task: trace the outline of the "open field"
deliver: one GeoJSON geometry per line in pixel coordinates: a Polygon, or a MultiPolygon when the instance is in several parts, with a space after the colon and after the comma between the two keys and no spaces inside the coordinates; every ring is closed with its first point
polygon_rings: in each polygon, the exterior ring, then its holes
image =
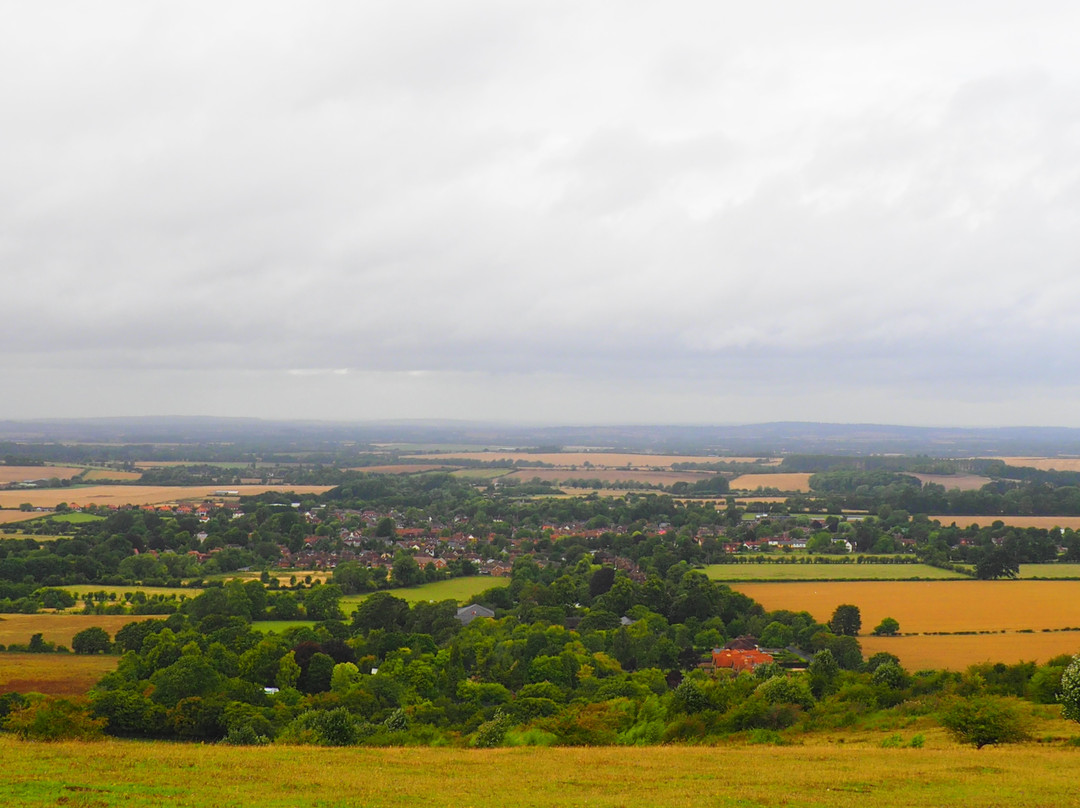
{"type": "Polygon", "coordinates": [[[20,503],[29,502],[34,506],[52,508],[62,502],[82,506],[91,504],[120,506],[125,505],[150,505],[194,500],[223,499],[214,495],[216,491],[238,491],[238,496],[249,496],[269,491],[291,492],[296,494],[323,493],[333,487],[307,485],[285,486],[277,485],[177,486],[101,485],[71,488],[49,489],[25,489],[9,491],[0,491],[0,507],[17,508],[20,503]]]}
{"type": "Polygon", "coordinates": [[[16,653],[0,653],[0,693],[15,692],[24,694],[34,692],[50,695],[70,697],[85,694],[105,674],[116,668],[119,656],[59,654],[16,653]]]}
{"type": "Polygon", "coordinates": [[[84,584],[82,585],[70,585],[58,587],[74,594],[78,597],[88,593],[104,591],[110,593],[116,593],[119,598],[128,593],[142,592],[149,596],[154,595],[170,595],[194,597],[201,593],[203,589],[182,587],[155,587],[131,585],[84,584]]]}
{"type": "Polygon", "coordinates": [[[1020,564],[1020,579],[1027,579],[1080,578],[1080,563],[1055,563],[1051,564],[1020,564]]]}
{"type": "Polygon", "coordinates": [[[139,472],[116,471],[105,469],[92,469],[83,474],[83,479],[87,481],[107,480],[124,481],[132,481],[140,479],[143,475],[139,472]]]}
{"type": "MultiPolygon", "coordinates": [[[[5,761],[0,802],[9,807],[68,805],[138,808],[166,805],[190,808],[291,808],[296,805],[381,808],[410,806],[490,808],[568,806],[657,808],[798,806],[808,808],[939,808],[943,806],[1031,808],[1075,805],[1080,756],[1076,749],[1028,744],[978,750],[956,746],[937,729],[919,727],[927,739],[924,749],[882,749],[879,744],[890,732],[851,734],[840,742],[819,741],[793,746],[725,745],[721,747],[668,746],[661,748],[614,747],[480,750],[436,748],[345,749],[276,746],[243,748],[212,745],[108,740],[98,743],[30,743],[0,736],[0,757],[5,761]]],[[[1074,734],[1061,721],[1057,735],[1074,734]]]]}
{"type": "Polygon", "coordinates": [[[84,470],[80,467],[58,466],[34,466],[0,465],[0,484],[14,483],[29,480],[50,479],[54,478],[63,479],[70,479],[84,470]]]}
{"type": "Polygon", "coordinates": [[[1031,457],[1021,457],[1017,456],[1007,457],[1001,457],[989,458],[1000,460],[1011,466],[1034,468],[1044,470],[1071,471],[1080,471],[1080,458],[1075,457],[1065,458],[1031,457]]]}
{"type": "MultiPolygon", "coordinates": [[[[493,577],[484,575],[454,578],[413,587],[382,590],[412,603],[423,601],[439,601],[452,599],[461,602],[467,602],[476,595],[488,589],[506,586],[511,582],[509,577],[493,577]]],[[[371,593],[347,596],[342,599],[342,608],[348,614],[371,593]]]]}
{"type": "Polygon", "coordinates": [[[6,614],[0,616],[0,644],[7,646],[13,644],[28,644],[33,634],[42,633],[44,641],[51,642],[70,648],[73,636],[84,629],[95,626],[103,628],[112,638],[118,630],[129,623],[154,617],[162,619],[166,616],[142,615],[86,615],[52,614],[45,613],[32,615],[6,614]]]}
{"type": "Polygon", "coordinates": [[[799,564],[752,563],[748,564],[720,564],[705,566],[704,571],[710,579],[723,582],[732,581],[797,581],[820,580],[874,580],[889,581],[919,579],[941,580],[946,579],[965,579],[962,574],[922,564],[799,564]]]}
{"type": "Polygon", "coordinates": [[[512,470],[500,468],[465,468],[452,471],[453,476],[479,480],[489,480],[513,474],[512,470]]]}
{"type": "Polygon", "coordinates": [[[268,633],[273,632],[281,633],[290,629],[303,626],[312,627],[316,626],[318,621],[310,620],[276,620],[274,621],[256,621],[251,623],[252,629],[268,633]]]}
{"type": "Polygon", "coordinates": [[[931,515],[930,520],[937,520],[944,526],[948,526],[954,523],[959,527],[967,527],[973,524],[980,526],[991,526],[995,521],[999,521],[1008,526],[1023,528],[1033,527],[1046,529],[1061,528],[1080,529],[1080,516],[1020,516],[998,515],[979,516],[961,515],[931,515]]]}
{"type": "Polygon", "coordinates": [[[918,478],[923,484],[932,483],[941,485],[947,490],[958,489],[963,491],[978,490],[988,483],[992,481],[990,478],[971,474],[958,474],[952,475],[936,474],[906,473],[910,476],[918,478]]]}
{"type": "Polygon", "coordinates": [[[605,469],[592,468],[572,470],[554,469],[526,468],[507,475],[505,479],[516,479],[523,482],[538,478],[545,481],[556,482],[569,479],[577,479],[600,480],[604,482],[621,484],[634,482],[658,485],[670,485],[676,482],[687,482],[692,483],[712,478],[714,474],[707,472],[686,472],[639,470],[605,469]]]}
{"type": "Polygon", "coordinates": [[[45,516],[51,515],[52,511],[44,512],[25,512],[18,510],[16,505],[15,509],[7,510],[0,510],[0,524],[10,524],[27,521],[45,516]]]}
{"type": "Polygon", "coordinates": [[[806,493],[810,492],[809,481],[811,474],[807,473],[778,473],[774,474],[749,474],[738,476],[730,481],[730,487],[732,491],[743,490],[753,491],[759,488],[774,488],[779,490],[806,493]]]}
{"type": "Polygon", "coordinates": [[[869,656],[880,651],[886,651],[897,656],[905,668],[912,671],[944,668],[961,671],[971,665],[987,662],[1012,664],[1024,661],[1042,663],[1061,654],[1075,655],[1080,652],[1080,632],[1076,631],[1058,632],[1013,633],[977,635],[967,635],[878,637],[868,636],[859,638],[865,656],[869,656]]]}
{"type": "Polygon", "coordinates": [[[868,633],[886,616],[899,620],[902,633],[1058,629],[1080,626],[1080,581],[980,581],[970,580],[915,582],[880,582],[758,583],[737,584],[732,587],[752,597],[769,610],[786,609],[809,611],[818,621],[827,622],[838,604],[854,604],[861,609],[863,633],[868,633]]]}
{"type": "MultiPolygon", "coordinates": [[[[756,463],[760,458],[745,457],[690,456],[603,452],[578,452],[536,453],[505,451],[484,452],[458,452],[443,454],[419,454],[411,456],[418,459],[450,461],[455,458],[485,461],[503,460],[546,463],[561,467],[577,466],[579,471],[587,462],[594,468],[632,468],[670,470],[673,464],[690,462],[699,463],[733,462],[740,463],[756,463]]],[[[779,463],[778,459],[769,459],[769,463],[779,463]]]]}
{"type": "Polygon", "coordinates": [[[387,474],[410,474],[445,469],[451,469],[456,467],[444,464],[422,463],[413,463],[409,464],[395,464],[355,467],[344,469],[349,471],[387,474]]]}

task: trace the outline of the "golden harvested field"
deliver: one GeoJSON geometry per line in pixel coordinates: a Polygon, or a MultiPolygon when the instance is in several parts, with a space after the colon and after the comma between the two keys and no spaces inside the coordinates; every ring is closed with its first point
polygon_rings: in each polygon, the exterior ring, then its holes
{"type": "MultiPolygon", "coordinates": [[[[51,805],[202,808],[292,808],[296,805],[379,808],[464,808],[580,808],[690,808],[704,804],[718,808],[797,806],[801,808],[939,808],[943,806],[1031,808],[1077,805],[1080,755],[1075,748],[1029,744],[975,749],[956,745],[934,726],[921,724],[900,732],[906,741],[918,732],[926,737],[925,749],[881,748],[880,743],[895,730],[861,733],[779,747],[755,745],[632,747],[470,749],[404,747],[373,749],[272,746],[254,747],[108,740],[97,743],[33,743],[0,736],[0,757],[4,762],[0,802],[8,808],[51,805]]],[[[1059,719],[1042,734],[1070,738],[1074,730],[1059,719]]]]}
{"type": "Polygon", "coordinates": [[[899,620],[902,633],[1054,629],[1080,627],[1080,581],[993,581],[959,580],[924,582],[871,582],[761,583],[733,584],[733,588],[750,596],[770,610],[782,609],[807,610],[820,622],[827,622],[836,606],[853,603],[861,609],[863,633],[867,634],[886,616],[899,620]]]}
{"type": "Polygon", "coordinates": [[[93,469],[88,471],[83,475],[83,479],[90,481],[103,480],[126,481],[132,481],[140,479],[143,475],[139,472],[134,472],[118,471],[103,469],[93,469]]]}
{"type": "Polygon", "coordinates": [[[20,482],[27,480],[49,479],[54,478],[69,479],[84,470],[79,467],[44,466],[14,466],[0,465],[0,484],[20,482]]]}
{"type": "Polygon", "coordinates": [[[0,653],[0,693],[15,692],[24,694],[34,692],[50,695],[70,697],[84,694],[100,680],[103,675],[115,669],[119,660],[118,656],[58,654],[15,653],[0,653]]]}
{"type": "Polygon", "coordinates": [[[226,490],[238,492],[237,496],[249,496],[269,491],[291,492],[296,494],[321,493],[330,490],[331,486],[234,485],[228,486],[173,486],[102,485],[72,488],[0,491],[0,507],[16,509],[21,502],[29,502],[35,506],[53,507],[62,502],[80,506],[92,504],[121,506],[126,504],[137,505],[161,504],[193,500],[222,499],[214,496],[214,492],[226,490]]]}
{"type": "MultiPolygon", "coordinates": [[[[118,630],[131,622],[149,619],[154,615],[86,615],[46,614],[26,615],[7,614],[0,616],[0,644],[7,646],[13,644],[28,644],[33,634],[41,633],[45,641],[54,643],[70,648],[72,638],[79,632],[87,628],[95,626],[105,629],[112,638],[118,630]]],[[[164,616],[155,616],[160,619],[164,616]]]]}
{"type": "MultiPolygon", "coordinates": [[[[82,585],[70,585],[58,587],[80,597],[84,594],[103,591],[116,594],[121,597],[126,593],[144,592],[147,596],[156,595],[169,595],[195,597],[203,591],[199,588],[175,587],[157,587],[130,585],[84,584],[82,585]]],[[[258,580],[258,573],[253,577],[258,580]]]]}
{"type": "Polygon", "coordinates": [[[1072,457],[1068,458],[1022,457],[1015,456],[1009,457],[1003,457],[988,458],[1000,460],[1011,466],[1028,467],[1044,470],[1073,471],[1080,471],[1080,458],[1072,457]]]}
{"type": "Polygon", "coordinates": [[[932,483],[941,485],[947,490],[958,489],[963,491],[978,490],[991,481],[991,478],[970,474],[957,474],[953,475],[941,474],[929,474],[909,473],[908,476],[917,477],[923,484],[932,483]]]}
{"type": "Polygon", "coordinates": [[[695,482],[715,476],[704,472],[682,472],[638,470],[620,470],[591,468],[587,469],[569,470],[528,468],[506,475],[506,479],[514,479],[528,481],[537,478],[547,481],[557,482],[569,479],[596,479],[612,483],[623,483],[636,482],[663,485],[670,485],[676,482],[695,482]]]}
{"type": "MultiPolygon", "coordinates": [[[[578,452],[536,453],[505,451],[486,452],[469,452],[438,454],[419,454],[409,456],[417,459],[451,461],[456,458],[486,461],[500,460],[542,462],[561,467],[576,466],[580,467],[589,462],[593,467],[616,468],[635,468],[670,469],[674,463],[712,463],[721,462],[754,463],[761,458],[745,457],[692,456],[602,452],[578,452]]],[[[769,459],[770,464],[780,463],[779,459],[769,459]]]]}
{"type": "Polygon", "coordinates": [[[0,524],[8,524],[26,521],[51,515],[52,511],[42,512],[23,512],[15,509],[13,510],[0,510],[0,524]]]}
{"type": "Polygon", "coordinates": [[[751,491],[761,488],[774,488],[784,491],[801,492],[806,493],[810,492],[809,481],[811,474],[807,473],[777,473],[775,474],[749,474],[738,476],[730,481],[730,487],[732,491],[743,490],[751,491]]]}
{"type": "Polygon", "coordinates": [[[740,563],[736,564],[718,564],[705,566],[703,571],[710,579],[723,582],[744,581],[771,581],[848,580],[871,580],[875,581],[919,579],[942,580],[953,579],[966,580],[962,574],[922,564],[877,564],[873,563],[857,564],[816,564],[740,563]]]}
{"type": "Polygon", "coordinates": [[[394,464],[360,467],[351,467],[344,470],[350,471],[387,474],[407,474],[438,470],[456,467],[443,464],[428,464],[415,463],[411,464],[394,464]]]}
{"type": "Polygon", "coordinates": [[[868,636],[859,638],[865,656],[869,656],[880,651],[886,651],[899,657],[903,666],[911,671],[946,668],[960,672],[971,665],[987,662],[1012,664],[1023,661],[1042,663],[1061,654],[1075,655],[1080,652],[1080,631],[1059,632],[1014,633],[979,635],[969,635],[878,637],[868,636]]]}
{"type": "Polygon", "coordinates": [[[981,526],[990,526],[996,521],[1000,521],[1009,526],[1024,528],[1032,527],[1045,529],[1062,528],[1080,529],[1080,516],[1019,516],[997,515],[980,516],[960,515],[931,515],[930,520],[937,520],[944,526],[948,526],[954,523],[960,527],[965,527],[975,524],[981,526]]]}

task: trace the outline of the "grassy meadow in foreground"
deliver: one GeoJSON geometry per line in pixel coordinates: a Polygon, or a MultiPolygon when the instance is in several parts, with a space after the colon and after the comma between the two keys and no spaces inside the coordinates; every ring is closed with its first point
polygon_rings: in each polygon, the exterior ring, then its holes
{"type": "Polygon", "coordinates": [[[923,749],[881,749],[882,737],[781,747],[751,746],[633,748],[619,747],[471,750],[433,748],[341,749],[276,746],[243,748],[186,744],[121,742],[33,744],[0,737],[5,773],[0,786],[0,803],[5,805],[184,806],[364,806],[375,808],[418,805],[487,808],[547,806],[769,806],[786,805],[873,808],[877,806],[1009,806],[1013,808],[1076,804],[1076,784],[1080,779],[1080,749],[1028,745],[978,750],[958,747],[939,733],[930,733],[923,749]]]}

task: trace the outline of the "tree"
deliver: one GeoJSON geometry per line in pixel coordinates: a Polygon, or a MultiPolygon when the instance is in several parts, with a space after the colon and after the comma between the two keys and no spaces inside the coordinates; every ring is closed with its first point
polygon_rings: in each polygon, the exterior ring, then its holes
{"type": "Polygon", "coordinates": [[[1076,655],[1062,673],[1060,693],[1058,697],[1062,705],[1062,716],[1067,719],[1080,722],[1080,655],[1076,655]]]}
{"type": "Polygon", "coordinates": [[[836,608],[830,621],[830,627],[833,633],[840,636],[857,636],[861,628],[861,614],[858,607],[850,604],[842,604],[836,608]]]}
{"type": "Polygon", "coordinates": [[[1012,705],[1000,699],[987,697],[963,700],[959,701],[942,716],[941,722],[959,742],[973,744],[978,750],[984,746],[1028,740],[1029,734],[1020,715],[1012,705]]]}
{"type": "Polygon", "coordinates": [[[898,621],[890,617],[885,617],[874,629],[872,633],[876,636],[896,636],[899,632],[900,627],[898,621]]]}
{"type": "Polygon", "coordinates": [[[110,649],[111,643],[109,635],[104,629],[95,626],[83,630],[74,635],[72,642],[72,648],[75,653],[88,654],[107,653],[110,649]]]}
{"type": "Polygon", "coordinates": [[[977,579],[990,580],[1001,578],[1016,578],[1019,574],[1019,561],[1015,552],[1003,546],[995,546],[983,553],[981,557],[977,560],[975,570],[977,579]]]}

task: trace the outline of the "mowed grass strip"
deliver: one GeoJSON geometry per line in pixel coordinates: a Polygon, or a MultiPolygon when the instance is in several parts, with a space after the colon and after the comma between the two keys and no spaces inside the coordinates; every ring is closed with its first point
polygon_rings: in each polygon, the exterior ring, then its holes
{"type": "Polygon", "coordinates": [[[753,746],[632,748],[618,747],[471,750],[436,748],[346,749],[277,746],[240,748],[195,744],[122,742],[33,744],[0,736],[0,755],[6,766],[0,789],[0,803],[13,807],[67,804],[110,806],[277,807],[304,805],[398,808],[417,805],[483,808],[571,806],[656,808],[677,808],[793,805],[821,808],[935,807],[944,806],[1032,808],[1076,804],[1076,784],[1080,778],[1080,756],[1075,749],[1029,745],[979,749],[961,748],[932,732],[924,749],[882,749],[878,745],[887,732],[861,743],[819,743],[782,747],[753,746]]]}
{"type": "Polygon", "coordinates": [[[827,622],[838,604],[853,604],[860,607],[863,633],[868,633],[886,616],[899,620],[902,633],[1060,629],[1080,626],[1080,581],[991,581],[957,580],[921,582],[912,581],[785,583],[737,583],[733,588],[750,596],[769,610],[785,609],[809,611],[818,621],[827,622]]]}
{"type": "Polygon", "coordinates": [[[107,673],[115,669],[119,660],[119,656],[59,654],[18,653],[0,652],[0,693],[15,692],[24,694],[34,692],[50,695],[70,697],[85,694],[107,673]]]}
{"type": "Polygon", "coordinates": [[[889,581],[919,579],[941,580],[952,579],[965,579],[962,574],[922,564],[811,564],[747,563],[743,564],[719,564],[706,566],[703,571],[711,579],[719,581],[799,581],[822,580],[878,580],[889,581]]]}
{"type": "Polygon", "coordinates": [[[131,622],[153,618],[164,619],[162,615],[91,615],[53,614],[46,613],[30,615],[4,614],[0,616],[0,644],[7,646],[14,644],[27,644],[33,635],[39,633],[43,635],[43,640],[70,648],[73,636],[86,628],[97,626],[107,631],[111,638],[115,636],[116,631],[131,622]]]}
{"type": "Polygon", "coordinates": [[[895,654],[907,670],[948,669],[961,672],[971,665],[988,662],[1012,664],[1025,661],[1043,663],[1052,658],[1063,654],[1074,655],[1080,652],[1080,632],[1076,631],[931,636],[923,635],[892,637],[859,637],[865,657],[883,651],[895,654]]]}

